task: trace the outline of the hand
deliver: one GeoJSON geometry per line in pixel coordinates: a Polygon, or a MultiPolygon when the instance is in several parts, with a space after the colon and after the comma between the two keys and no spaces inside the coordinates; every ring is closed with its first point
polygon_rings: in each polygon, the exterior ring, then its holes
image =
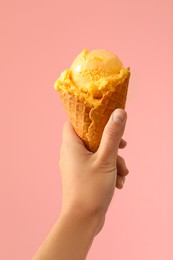
{"type": "Polygon", "coordinates": [[[126,142],[122,138],[125,127],[127,116],[125,111],[117,108],[111,116],[104,130],[101,142],[98,151],[95,153],[89,152],[85,147],[81,139],[77,136],[70,123],[66,123],[64,127],[60,159],[60,168],[62,181],[63,193],[62,207],[61,214],[72,212],[76,212],[81,216],[92,216],[96,221],[96,228],[95,233],[97,234],[101,229],[103,225],[106,213],[114,193],[115,187],[122,188],[125,180],[125,176],[128,174],[128,170],[122,157],[118,156],[118,148],[123,148],[126,146],[126,142]]]}
{"type": "Polygon", "coordinates": [[[87,150],[79,137],[75,133],[71,125],[66,122],[63,133],[63,140],[61,149],[60,164],[62,179],[63,192],[62,209],[59,217],[50,231],[47,237],[32,260],[40,260],[44,259],[55,260],[55,259],[64,260],[73,259],[78,260],[82,260],[86,259],[87,254],[91,246],[95,236],[103,227],[105,216],[115,190],[115,186],[118,188],[122,188],[125,177],[128,173],[124,159],[118,156],[118,148],[124,148],[127,144],[122,138],[126,122],[126,114],[122,109],[117,109],[110,118],[105,128],[99,148],[96,153],[92,153],[87,150]]]}

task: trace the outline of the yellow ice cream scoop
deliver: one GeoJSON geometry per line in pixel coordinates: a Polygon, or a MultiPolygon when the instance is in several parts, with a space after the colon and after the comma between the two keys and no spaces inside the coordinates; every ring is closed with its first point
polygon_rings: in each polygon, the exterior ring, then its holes
{"type": "Polygon", "coordinates": [[[97,100],[103,97],[107,91],[114,91],[115,85],[119,82],[129,74],[129,69],[123,67],[122,63],[117,56],[110,52],[106,50],[99,50],[87,51],[85,48],[74,60],[70,68],[62,72],[60,76],[57,80],[54,85],[56,90],[68,91],[68,92],[73,94],[77,96],[84,95],[87,100],[92,104],[93,102],[97,103],[97,100]]]}
{"type": "Polygon", "coordinates": [[[101,78],[106,78],[110,76],[114,76],[119,72],[122,67],[123,69],[123,65],[122,63],[117,56],[110,52],[106,50],[94,50],[90,52],[85,49],[75,58],[75,59],[72,64],[70,69],[71,77],[75,86],[80,87],[87,87],[90,83],[98,80],[101,78]]]}
{"type": "Polygon", "coordinates": [[[106,50],[99,50],[87,51],[85,48],[74,60],[70,68],[62,72],[60,76],[56,81],[54,85],[55,89],[59,92],[61,99],[68,114],[70,120],[77,134],[84,142],[88,150],[94,152],[98,149],[104,128],[113,110],[117,108],[125,108],[130,72],[130,68],[124,68],[122,63],[116,55],[106,50]]]}

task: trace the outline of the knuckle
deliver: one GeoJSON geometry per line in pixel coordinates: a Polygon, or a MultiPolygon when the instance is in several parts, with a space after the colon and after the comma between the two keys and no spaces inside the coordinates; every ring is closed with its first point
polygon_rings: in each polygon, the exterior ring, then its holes
{"type": "Polygon", "coordinates": [[[114,140],[116,135],[115,131],[114,131],[111,129],[107,127],[105,130],[107,138],[108,139],[113,141],[114,140]]]}
{"type": "Polygon", "coordinates": [[[121,138],[122,133],[121,132],[121,128],[117,127],[116,127],[113,125],[108,125],[110,126],[106,126],[105,130],[105,134],[106,134],[108,139],[113,140],[118,139],[116,138],[121,138]]]}

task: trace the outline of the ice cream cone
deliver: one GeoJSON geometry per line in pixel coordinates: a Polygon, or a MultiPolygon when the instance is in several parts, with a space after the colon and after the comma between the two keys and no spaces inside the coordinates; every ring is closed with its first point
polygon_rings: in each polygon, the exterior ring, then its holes
{"type": "Polygon", "coordinates": [[[98,102],[90,102],[82,95],[75,95],[69,91],[64,91],[61,89],[58,90],[60,94],[62,101],[67,112],[69,118],[77,134],[83,141],[88,150],[94,152],[98,149],[101,139],[104,128],[111,114],[116,108],[120,108],[124,109],[125,107],[126,100],[128,88],[128,84],[130,75],[130,70],[126,68],[126,73],[124,77],[119,81],[117,81],[111,90],[104,93],[100,99],[98,99],[98,102]]]}

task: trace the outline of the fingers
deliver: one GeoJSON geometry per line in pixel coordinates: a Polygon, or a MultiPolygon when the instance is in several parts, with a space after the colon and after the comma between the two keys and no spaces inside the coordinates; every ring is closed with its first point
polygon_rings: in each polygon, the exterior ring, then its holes
{"type": "Polygon", "coordinates": [[[128,175],[129,171],[127,168],[125,161],[122,157],[118,155],[117,160],[117,173],[122,176],[124,176],[128,175]]]}
{"type": "Polygon", "coordinates": [[[81,147],[84,147],[84,145],[82,141],[78,136],[75,131],[70,122],[66,122],[64,125],[63,132],[63,136],[62,145],[67,148],[70,149],[68,148],[75,146],[73,145],[77,145],[81,147]]]}
{"type": "Polygon", "coordinates": [[[117,175],[117,178],[115,187],[119,189],[122,189],[124,185],[125,181],[125,176],[117,175]]]}
{"type": "Polygon", "coordinates": [[[121,189],[123,188],[125,180],[125,176],[127,176],[129,172],[129,171],[126,166],[125,161],[122,157],[118,155],[117,160],[117,173],[116,186],[115,184],[116,188],[121,189]]]}
{"type": "MultiPolygon", "coordinates": [[[[105,128],[103,133],[101,142],[97,153],[101,160],[107,160],[108,158],[111,160],[116,160],[116,158],[118,150],[120,143],[125,127],[127,116],[126,112],[124,110],[120,109],[116,109],[111,116],[105,128]]],[[[122,144],[125,145],[125,143],[122,144]]]]}
{"type": "Polygon", "coordinates": [[[124,185],[125,180],[125,176],[127,176],[129,172],[129,170],[127,168],[125,161],[122,157],[118,155],[117,160],[117,176],[116,183],[115,187],[118,189],[122,189],[124,185]]]}
{"type": "Polygon", "coordinates": [[[127,144],[127,142],[123,139],[121,139],[119,146],[120,149],[125,148],[127,144]]]}

